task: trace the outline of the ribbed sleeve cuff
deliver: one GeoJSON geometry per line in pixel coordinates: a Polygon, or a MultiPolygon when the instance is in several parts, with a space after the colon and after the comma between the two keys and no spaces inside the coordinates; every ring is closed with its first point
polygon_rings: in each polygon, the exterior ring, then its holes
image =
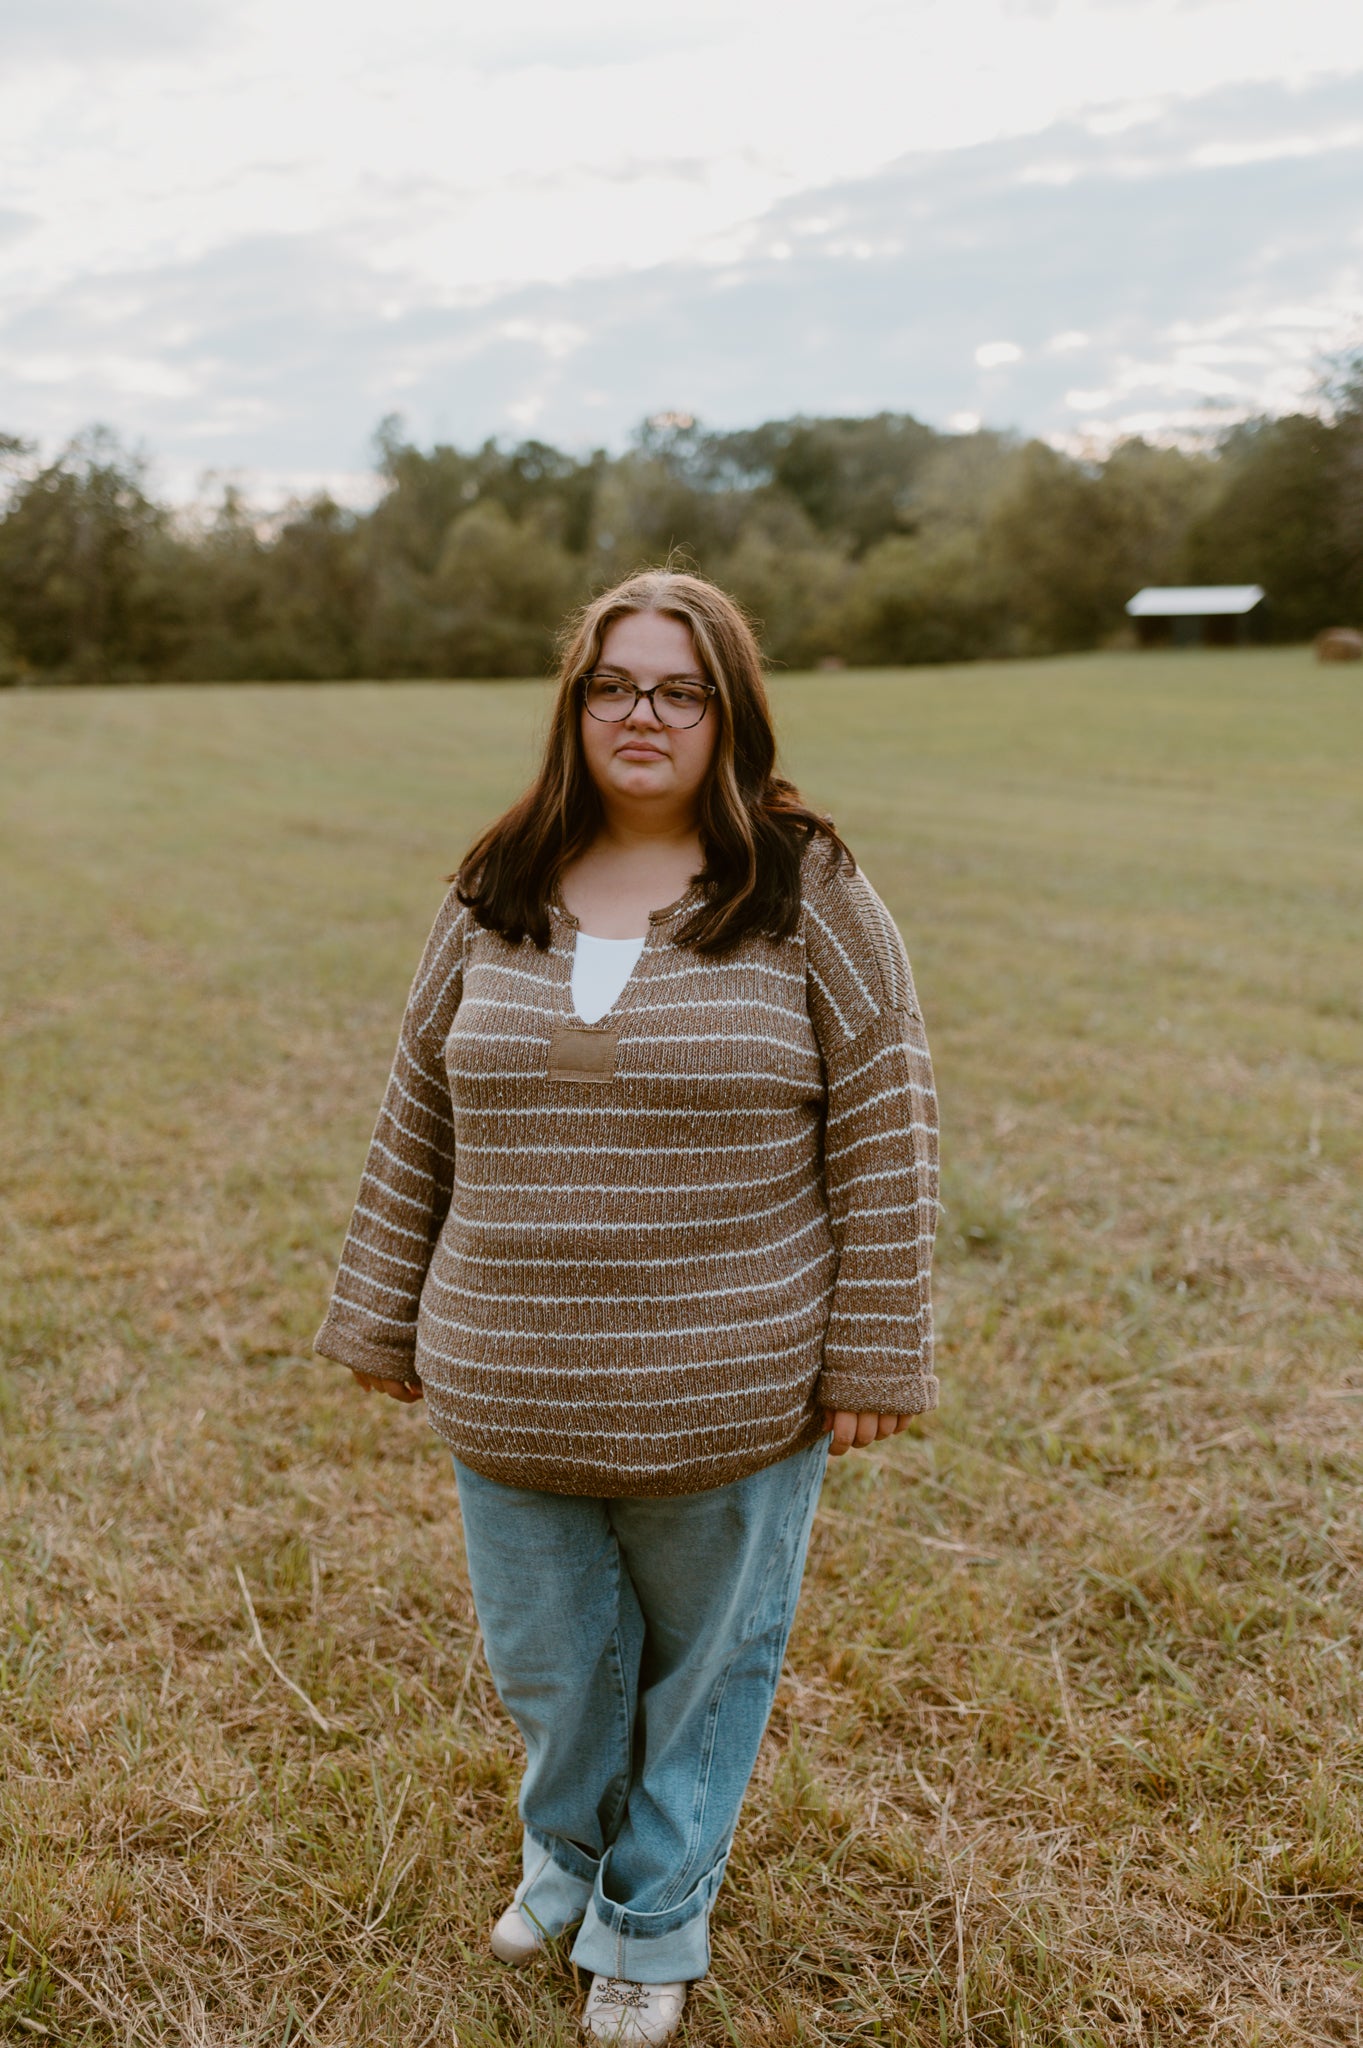
{"type": "Polygon", "coordinates": [[[835,1411],[906,1415],[926,1412],[938,1406],[940,1388],[938,1378],[932,1373],[892,1377],[853,1369],[826,1369],[817,1380],[815,1395],[816,1405],[835,1411]]]}
{"type": "Polygon", "coordinates": [[[314,1352],[329,1359],[380,1377],[396,1379],[412,1385],[420,1385],[420,1380],[415,1368],[415,1332],[412,1347],[396,1347],[376,1344],[333,1310],[326,1318],[314,1341],[314,1352]]]}

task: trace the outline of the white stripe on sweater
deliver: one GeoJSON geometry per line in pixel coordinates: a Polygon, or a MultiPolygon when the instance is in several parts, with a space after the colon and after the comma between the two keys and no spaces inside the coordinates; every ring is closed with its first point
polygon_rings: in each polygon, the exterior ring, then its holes
{"type": "Polygon", "coordinates": [[[879,1013],[884,1006],[882,998],[870,990],[857,969],[850,955],[826,921],[809,902],[805,902],[805,913],[828,939],[836,953],[840,956],[857,987],[873,1009],[879,1013]]]}
{"type": "MultiPolygon", "coordinates": [[[[522,1431],[527,1447],[524,1456],[531,1461],[547,1465],[556,1470],[566,1467],[580,1468],[607,1476],[629,1479],[651,1478],[675,1471],[705,1469],[700,1461],[694,1457],[674,1460],[627,1463],[623,1460],[595,1458],[578,1458],[560,1449],[552,1437],[539,1440],[532,1431],[522,1431]]],[[[783,1441],[783,1434],[768,1439],[753,1437],[721,1455],[736,1456],[740,1451],[761,1453],[783,1441]]]]}
{"type": "MultiPolygon", "coordinates": [[[[598,1333],[545,1328],[530,1330],[499,1328],[490,1333],[485,1327],[442,1316],[425,1304],[422,1309],[422,1319],[472,1337],[494,1335],[500,1340],[538,1345],[557,1343],[595,1344],[639,1341],[672,1344],[694,1338],[706,1340],[735,1331],[764,1332],[771,1323],[791,1324],[803,1317],[817,1317],[822,1323],[827,1313],[827,1296],[810,1299],[789,1312],[769,1311],[758,1318],[666,1328],[622,1329],[616,1328],[598,1333]]],[[[654,1370],[670,1370],[665,1363],[654,1370]]],[[[741,1363],[731,1359],[711,1362],[741,1363]]],[[[657,1306],[664,1307],[669,1303],[660,1300],[657,1306]]],[[[641,1364],[636,1369],[642,1371],[648,1369],[641,1364]]]]}
{"type": "MultiPolygon", "coordinates": [[[[390,1074],[389,1086],[396,1089],[408,1103],[422,1114],[440,1122],[447,1129],[452,1128],[448,1093],[443,1094],[441,1106],[434,1107],[423,1102],[406,1088],[395,1070],[390,1074]]],[[[408,1069],[439,1093],[439,1086],[432,1076],[417,1068],[408,1060],[408,1069]]]]}
{"type": "MultiPolygon", "coordinates": [[[[774,1278],[743,1285],[732,1282],[720,1287],[669,1291],[662,1295],[636,1298],[629,1304],[637,1308],[652,1302],[663,1308],[684,1301],[726,1298],[758,1292],[771,1294],[777,1288],[787,1286],[836,1256],[830,1247],[802,1265],[782,1272],[774,1278]]],[[[494,1292],[449,1285],[433,1267],[429,1283],[442,1293],[456,1295],[459,1299],[471,1302],[519,1303],[534,1302],[539,1306],[614,1307],[621,1305],[623,1297],[573,1294],[557,1296],[536,1292],[494,1292]]],[[[600,1262],[598,1270],[614,1271],[614,1263],[600,1262]]],[[[626,1261],[621,1264],[660,1263],[655,1261],[626,1261]]],[[[662,1262],[675,1266],[675,1259],[662,1262]]]]}
{"type": "MultiPolygon", "coordinates": [[[[834,1303],[833,1318],[834,1323],[864,1321],[895,1323],[913,1323],[921,1320],[930,1313],[930,1304],[925,1302],[916,1310],[891,1309],[884,1312],[868,1311],[855,1311],[841,1307],[841,1303],[834,1303]]],[[[839,1281],[839,1291],[844,1283],[839,1281]]]]}
{"type": "MultiPolygon", "coordinates": [[[[386,1102],[381,1109],[380,1118],[386,1118],[391,1125],[424,1151],[428,1151],[447,1164],[453,1164],[456,1155],[453,1150],[446,1150],[430,1137],[417,1133],[404,1123],[386,1102]]],[[[426,1171],[425,1167],[413,1167],[409,1162],[400,1161],[410,1171],[426,1171]]],[[[391,1151],[388,1156],[393,1157],[391,1151]]]]}
{"type": "MultiPolygon", "coordinates": [[[[862,1116],[872,1108],[884,1102],[898,1098],[911,1096],[913,1091],[909,1083],[898,1083],[852,1104],[826,1119],[825,1128],[829,1130],[853,1117],[862,1116]]],[[[897,1125],[899,1131],[928,1130],[936,1128],[926,1123],[914,1123],[910,1122],[897,1125]]]]}
{"type": "Polygon", "coordinates": [[[371,1141],[371,1149],[380,1152],[395,1165],[414,1178],[428,1180],[433,1178],[426,1167],[413,1164],[384,1144],[376,1135],[371,1141]]]}
{"type": "MultiPolygon", "coordinates": [[[[639,1160],[672,1156],[715,1156],[713,1144],[681,1145],[649,1144],[646,1148],[636,1145],[580,1144],[524,1144],[494,1145],[478,1144],[460,1139],[458,1143],[458,1158],[490,1154],[541,1155],[587,1154],[600,1157],[615,1156],[639,1160]]],[[[808,1148],[811,1132],[797,1129],[777,1138],[766,1140],[743,1137],[744,1151],[777,1149],[799,1143],[808,1148]]],[[[696,1113],[729,1114],[722,1111],[696,1113]]],[[[576,1193],[570,1185],[565,1192],[576,1193]]]]}
{"type": "MultiPolygon", "coordinates": [[[[600,1232],[609,1235],[625,1230],[657,1231],[677,1227],[668,1219],[624,1219],[596,1218],[588,1220],[504,1219],[485,1216],[471,1217],[451,1209],[449,1221],[456,1228],[474,1231],[488,1231],[498,1236],[508,1232],[555,1233],[563,1230],[600,1232]]],[[[730,1230],[736,1225],[765,1219],[810,1197],[811,1191],[802,1186],[781,1202],[762,1209],[748,1209],[729,1215],[686,1219],[686,1232],[697,1240],[710,1230],[730,1230]]],[[[514,1190],[506,1188],[505,1193],[534,1193],[534,1188],[521,1185],[514,1190]]],[[[683,1191],[675,1187],[659,1191],[671,1196],[683,1191]]],[[[712,1189],[702,1184],[693,1191],[711,1193],[712,1189]]],[[[626,1191],[616,1187],[608,1192],[618,1195],[626,1191]]],[[[578,1253],[578,1259],[591,1254],[578,1253]]]]}
{"type": "Polygon", "coordinates": [[[409,1287],[404,1289],[393,1288],[365,1273],[342,1258],[338,1266],[338,1272],[346,1272],[369,1288],[400,1301],[415,1302],[420,1291],[409,1287]]]}
{"type": "MultiPolygon", "coordinates": [[[[908,1164],[900,1163],[887,1169],[869,1170],[846,1179],[838,1178],[830,1192],[830,1210],[834,1193],[840,1198],[846,1195],[850,1189],[870,1181],[890,1179],[901,1179],[911,1182],[916,1179],[916,1163],[911,1160],[908,1164]]],[[[906,1206],[910,1209],[925,1205],[937,1206],[935,1199],[928,1195],[922,1195],[906,1206]]]]}
{"type": "Polygon", "coordinates": [[[415,1318],[396,1318],[388,1316],[366,1304],[355,1301],[343,1293],[338,1280],[333,1297],[334,1301],[353,1310],[365,1319],[403,1330],[415,1336],[417,1325],[415,1318]]]}
{"type": "MultiPolygon", "coordinates": [[[[758,1247],[716,1248],[695,1255],[681,1255],[675,1250],[662,1257],[645,1257],[593,1254],[597,1271],[617,1271],[628,1268],[676,1268],[680,1265],[702,1262],[709,1264],[722,1259],[754,1259],[785,1248],[816,1229],[827,1228],[827,1218],[821,1213],[807,1220],[799,1229],[783,1238],[758,1247]]],[[[503,1252],[493,1256],[471,1253],[458,1246],[451,1246],[450,1255],[459,1266],[480,1265],[504,1268],[513,1262],[503,1252]]],[[[576,1251],[559,1258],[533,1254],[521,1263],[532,1264],[536,1272],[559,1266],[580,1271],[584,1254],[576,1251]]],[[[476,1299],[519,1299],[544,1298],[537,1295],[491,1296],[471,1295],[476,1299]]],[[[668,1294],[668,1299],[686,1298],[668,1294]]]]}
{"type": "MultiPolygon", "coordinates": [[[[758,1082],[775,1084],[787,1090],[796,1089],[802,1102],[810,1099],[810,1079],[789,1069],[779,1073],[755,1069],[719,1070],[701,1066],[688,1069],[677,1068],[661,1071],[623,1070],[614,1077],[628,1085],[651,1084],[704,1086],[708,1091],[727,1083],[738,1083],[746,1087],[758,1082]]],[[[545,1064],[531,1069],[498,1068],[493,1074],[481,1069],[449,1068],[452,1081],[483,1082],[495,1089],[509,1081],[530,1081],[573,1088],[583,1085],[572,1078],[561,1080],[547,1073],[545,1064]]],[[[516,1113],[495,1100],[474,1105],[458,1104],[456,1114],[463,1118],[471,1115],[494,1116],[516,1113]]],[[[601,1113],[600,1107],[580,1101],[557,1106],[559,1113],[601,1113]]],[[[728,1107],[704,1113],[750,1115],[758,1113],[755,1105],[737,1109],[728,1107]]],[[[655,1111],[648,1105],[635,1105],[628,1112],[637,1118],[642,1107],[646,1114],[673,1113],[655,1111]]]]}
{"type": "Polygon", "coordinates": [[[377,1223],[389,1233],[407,1238],[431,1249],[436,1241],[429,1233],[416,1232],[399,1225],[363,1204],[357,1201],[353,1213],[364,1217],[377,1223]]]}
{"type": "MultiPolygon", "coordinates": [[[[529,1116],[541,1119],[546,1116],[626,1117],[637,1123],[643,1115],[655,1118],[727,1117],[740,1124],[771,1114],[771,1104],[759,1104],[748,1106],[721,1105],[710,1107],[688,1103],[679,1109],[653,1107],[636,1103],[618,1105],[586,1100],[572,1103],[548,1103],[518,1107],[509,1105],[481,1106],[476,1110],[460,1109],[462,1116],[482,1116],[498,1121],[509,1116],[529,1116]]],[[[728,1076],[699,1075],[683,1077],[710,1079],[725,1078],[743,1081],[774,1079],[789,1084],[790,1074],[775,1076],[736,1073],[728,1076]]],[[[674,1072],[659,1076],[639,1075],[629,1079],[658,1079],[675,1082],[682,1077],[674,1072]]]]}
{"type": "MultiPolygon", "coordinates": [[[[807,1362],[798,1370],[808,1376],[811,1347],[817,1343],[818,1332],[806,1332],[786,1345],[764,1348],[743,1347],[741,1355],[733,1358],[709,1357],[681,1364],[671,1360],[650,1364],[633,1361],[626,1365],[616,1364],[599,1365],[575,1363],[566,1368],[574,1382],[621,1377],[627,1381],[626,1396],[638,1387],[641,1377],[678,1383],[687,1372],[704,1379],[720,1365],[760,1363],[803,1353],[807,1362]]],[[[481,1373],[497,1379],[509,1372],[530,1376],[537,1388],[541,1385],[541,1371],[538,1362],[530,1366],[509,1367],[500,1361],[462,1358],[457,1362],[459,1369],[481,1373]]],[[[712,1394],[698,1387],[685,1397],[694,1400],[741,1398],[741,1390],[721,1389],[712,1394]]],[[[606,1391],[599,1398],[609,1403],[617,1398],[606,1391]]]]}
{"type": "Polygon", "coordinates": [[[429,1268],[429,1261],[417,1262],[385,1250],[363,1238],[347,1238],[347,1248],[365,1256],[378,1258],[405,1268],[424,1277],[429,1268]]]}
{"type": "MultiPolygon", "coordinates": [[[[666,1429],[653,1431],[616,1427],[605,1429],[585,1428],[574,1422],[571,1439],[576,1442],[599,1440],[642,1444],[667,1443],[690,1437],[730,1431],[743,1432],[745,1442],[753,1427],[753,1417],[730,1419],[717,1415],[698,1425],[687,1427],[670,1424],[666,1429]]],[[[763,1425],[774,1426],[809,1411],[809,1401],[803,1397],[779,1410],[762,1409],[758,1418],[763,1425]]],[[[589,1405],[562,1403],[546,1399],[543,1420],[532,1433],[520,1423],[527,1436],[555,1435],[554,1417],[563,1408],[589,1405]]],[[[489,1417],[490,1427],[515,1431],[515,1424],[501,1424],[489,1417]]],[[[457,1389],[459,1399],[468,1398],[467,1389],[457,1389]]],[[[432,1391],[447,1392],[432,1383],[432,1391]]]]}
{"type": "Polygon", "coordinates": [[[808,968],[808,974],[810,979],[818,989],[833,1012],[843,1032],[845,1041],[851,1042],[853,1034],[845,1016],[828,986],[819,975],[811,963],[808,968]]]}
{"type": "Polygon", "coordinates": [[[864,1345],[840,1339],[831,1333],[825,1348],[824,1372],[851,1371],[861,1372],[863,1368],[858,1364],[844,1368],[829,1363],[832,1354],[847,1354],[859,1362],[864,1356],[899,1358],[917,1362],[924,1358],[926,1347],[921,1344],[911,1347],[902,1347],[883,1340],[877,1340],[872,1344],[864,1345]]]}
{"type": "MultiPolygon", "coordinates": [[[[870,1132],[849,1141],[845,1144],[827,1151],[825,1155],[825,1167],[829,1169],[865,1145],[889,1140],[898,1143],[903,1137],[905,1127],[897,1125],[884,1129],[870,1132]]],[[[922,1156],[916,1149],[908,1154],[912,1166],[921,1162],[922,1156]]],[[[836,1177],[830,1173],[830,1186],[836,1177]]]]}
{"type": "Polygon", "coordinates": [[[444,960],[448,949],[452,944],[460,953],[468,936],[475,927],[474,914],[468,906],[457,902],[449,921],[443,944],[437,953],[426,975],[413,988],[411,1000],[419,999],[426,986],[444,960]]]}
{"type": "MultiPolygon", "coordinates": [[[[367,1181],[382,1189],[390,1198],[418,1211],[426,1215],[430,1214],[431,1206],[429,1202],[405,1195],[393,1188],[367,1166],[361,1176],[361,1184],[367,1181]]],[[[416,1174],[417,1178],[430,1179],[414,1169],[408,1169],[416,1174]]]]}

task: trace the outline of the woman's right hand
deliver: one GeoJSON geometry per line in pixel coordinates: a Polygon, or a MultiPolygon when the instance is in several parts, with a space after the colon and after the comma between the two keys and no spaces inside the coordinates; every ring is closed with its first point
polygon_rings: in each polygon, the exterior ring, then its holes
{"type": "Polygon", "coordinates": [[[887,1414],[872,1412],[834,1411],[823,1409],[823,1426],[825,1433],[831,1433],[830,1453],[833,1457],[844,1455],[851,1450],[864,1448],[879,1440],[904,1430],[912,1419],[910,1415],[887,1414]]]}
{"type": "Polygon", "coordinates": [[[351,1366],[353,1377],[364,1390],[383,1393],[397,1400],[409,1403],[424,1399],[424,1389],[421,1384],[375,1375],[351,1366]]]}

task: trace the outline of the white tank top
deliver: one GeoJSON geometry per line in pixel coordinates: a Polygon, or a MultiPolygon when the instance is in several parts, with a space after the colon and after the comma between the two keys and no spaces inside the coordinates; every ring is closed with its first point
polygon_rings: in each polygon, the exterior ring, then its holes
{"type": "Polygon", "coordinates": [[[579,931],[576,937],[571,984],[573,1009],[583,1023],[597,1022],[618,999],[646,943],[646,935],[621,939],[600,938],[579,931]]]}

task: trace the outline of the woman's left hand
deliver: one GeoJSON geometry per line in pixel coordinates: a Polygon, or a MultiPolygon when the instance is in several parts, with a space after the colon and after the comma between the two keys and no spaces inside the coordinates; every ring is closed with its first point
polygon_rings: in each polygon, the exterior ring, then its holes
{"type": "Polygon", "coordinates": [[[419,1382],[414,1383],[372,1374],[355,1367],[350,1367],[355,1381],[367,1391],[377,1391],[403,1402],[411,1403],[424,1399],[424,1389],[419,1382]]]}
{"type": "Polygon", "coordinates": [[[833,1433],[829,1455],[840,1456],[852,1449],[865,1447],[881,1439],[902,1431],[912,1418],[908,1415],[880,1414],[873,1412],[831,1411],[824,1409],[824,1431],[833,1433]]]}

